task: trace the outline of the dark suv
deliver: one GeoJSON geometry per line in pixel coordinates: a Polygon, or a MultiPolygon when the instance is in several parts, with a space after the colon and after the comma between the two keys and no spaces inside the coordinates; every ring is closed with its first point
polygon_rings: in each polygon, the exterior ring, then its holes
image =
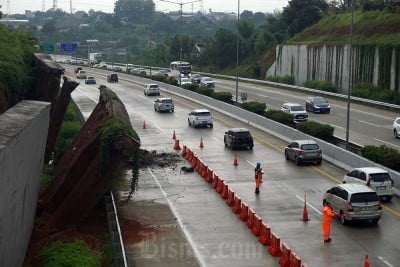
{"type": "Polygon", "coordinates": [[[229,147],[232,149],[237,149],[242,148],[249,149],[253,149],[254,143],[253,144],[253,139],[249,130],[245,128],[232,128],[225,132],[224,138],[224,142],[225,146],[229,147]]]}
{"type": "Polygon", "coordinates": [[[115,73],[110,73],[112,74],[108,74],[107,77],[107,82],[113,83],[113,82],[117,83],[118,81],[118,75],[115,73]]]}

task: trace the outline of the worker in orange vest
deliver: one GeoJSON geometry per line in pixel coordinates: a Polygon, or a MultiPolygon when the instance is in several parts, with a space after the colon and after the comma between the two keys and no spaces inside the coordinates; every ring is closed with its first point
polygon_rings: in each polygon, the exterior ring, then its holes
{"type": "Polygon", "coordinates": [[[260,183],[262,182],[262,176],[263,172],[262,170],[261,163],[259,162],[257,162],[255,169],[255,180],[256,186],[255,193],[258,194],[259,194],[260,190],[259,192],[260,183]]]}
{"type": "Polygon", "coordinates": [[[333,216],[334,217],[338,215],[333,211],[331,207],[330,202],[326,202],[323,208],[322,221],[322,228],[323,238],[324,242],[331,242],[330,233],[331,224],[333,216]]]}

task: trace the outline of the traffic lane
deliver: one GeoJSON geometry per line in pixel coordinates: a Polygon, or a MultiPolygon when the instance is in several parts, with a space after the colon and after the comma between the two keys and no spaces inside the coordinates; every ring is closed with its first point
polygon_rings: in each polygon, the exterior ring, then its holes
{"type": "MultiPolygon", "coordinates": [[[[206,131],[202,131],[207,129],[197,129],[194,131],[192,131],[190,135],[194,134],[192,133],[201,132],[203,136],[205,132],[207,133],[206,131]],[[197,130],[201,130],[199,131],[197,131],[197,130]]],[[[250,183],[250,187],[254,188],[254,183],[251,178],[250,183]]],[[[217,142],[221,144],[222,142],[220,138],[217,138],[217,142]]],[[[255,159],[251,159],[248,161],[252,162],[255,162],[255,159]]],[[[184,122],[185,126],[182,127],[182,131],[186,126],[186,121],[184,122]]],[[[246,171],[245,177],[248,177],[248,171],[246,171]]],[[[194,144],[195,144],[199,141],[194,140],[193,143],[194,144]]],[[[129,90],[124,90],[125,93],[129,92],[127,91],[129,90]]],[[[217,128],[212,129],[214,130],[208,131],[209,132],[213,131],[217,128]]],[[[250,169],[252,174],[252,166],[250,169]]],[[[209,145],[213,146],[212,142],[209,145]]],[[[185,114],[186,114],[186,112],[182,112],[185,114]]],[[[147,130],[146,132],[146,137],[147,135],[147,130]]],[[[241,177],[242,177],[242,175],[238,175],[241,177]]],[[[229,150],[229,154],[231,153],[229,150]]],[[[221,158],[223,157],[219,157],[217,158],[221,158]]],[[[308,195],[308,199],[310,198],[308,195]]],[[[239,160],[240,162],[242,161],[240,160],[239,160]]],[[[253,175],[249,176],[252,177],[252,176],[253,175]]],[[[181,119],[180,122],[182,121],[181,119]]],[[[172,127],[175,128],[177,127],[172,127]]],[[[150,131],[153,132],[155,131],[150,131]]],[[[207,147],[207,142],[206,145],[207,147]]],[[[256,146],[257,148],[257,143],[256,146]]],[[[251,192],[252,194],[252,189],[251,192]]],[[[300,190],[303,191],[305,190],[300,190]]],[[[152,139],[154,139],[153,137],[152,139]]],[[[195,139],[197,139],[196,137],[195,139]]],[[[276,165],[275,163],[274,165],[276,165]]],[[[282,158],[282,155],[281,156],[282,158]]],[[[301,208],[301,205],[300,206],[301,208]]]]}
{"type": "MultiPolygon", "coordinates": [[[[314,207],[321,207],[323,192],[332,186],[331,182],[327,181],[326,185],[321,185],[320,181],[316,182],[315,187],[305,186],[310,179],[316,180],[314,171],[310,172],[305,175],[298,171],[300,167],[294,166],[293,162],[287,162],[287,166],[279,167],[279,163],[283,161],[283,154],[280,154],[278,161],[268,160],[272,153],[270,152],[263,156],[251,156],[255,152],[249,151],[234,151],[239,157],[239,166],[245,166],[247,161],[249,165],[242,169],[233,167],[233,158],[230,150],[225,148],[223,149],[228,155],[217,155],[210,157],[211,153],[206,152],[206,147],[211,147],[213,155],[219,147],[223,147],[222,137],[212,138],[208,138],[210,132],[219,136],[223,136],[222,133],[225,129],[216,134],[219,128],[216,122],[214,129],[196,129],[188,128],[187,136],[182,136],[181,140],[193,137],[197,132],[201,135],[190,141],[184,141],[197,150],[198,155],[224,179],[228,181],[239,195],[250,194],[254,196],[253,166],[257,158],[261,158],[267,162],[265,167],[266,175],[265,185],[270,180],[275,182],[279,181],[277,186],[278,188],[285,184],[291,184],[290,188],[303,188],[292,193],[296,196],[296,204],[287,204],[290,206],[297,206],[296,212],[288,212],[294,214],[295,222],[299,222],[302,214],[302,204],[300,200],[304,193],[307,193],[307,199],[311,202],[314,207]],[[197,148],[199,142],[200,136],[207,136],[204,139],[205,147],[202,149],[197,148]],[[269,178],[269,172],[274,173],[276,168],[284,170],[282,175],[271,174],[269,178]],[[230,173],[228,166],[233,168],[232,180],[228,178],[230,173]],[[245,185],[234,183],[238,180],[244,182],[245,185]],[[243,188],[247,188],[243,194],[239,193],[243,188]],[[287,169],[293,169],[292,172],[287,173],[287,169]],[[219,169],[214,167],[220,166],[226,166],[219,169]],[[290,182],[293,180],[297,181],[297,183],[290,182]],[[268,165],[272,166],[269,171],[268,165]]],[[[269,222],[269,214],[272,220],[278,218],[277,223],[277,228],[286,231],[285,228],[291,229],[280,222],[288,220],[287,216],[280,218],[278,213],[288,208],[279,205],[279,203],[284,203],[284,201],[278,201],[278,204],[271,205],[276,208],[275,213],[269,213],[265,214],[262,212],[258,213],[269,222]]],[[[356,255],[352,255],[347,259],[343,257],[335,266],[347,266],[343,263],[354,261],[354,257],[359,257],[356,255]]],[[[256,212],[260,212],[256,209],[266,210],[262,203],[258,197],[258,202],[248,202],[251,206],[255,207],[256,212]]],[[[320,222],[317,222],[318,228],[314,233],[318,241],[316,244],[318,247],[322,239],[320,231],[320,222]]],[[[264,195],[275,196],[277,189],[268,192],[268,187],[264,195]]],[[[278,195],[287,195],[288,190],[288,186],[285,186],[278,195]]],[[[319,218],[318,208],[316,208],[315,215],[310,212],[310,217],[319,218]]],[[[181,131],[188,127],[184,122],[183,128],[174,126],[181,131]]],[[[320,262],[315,261],[315,266],[320,266],[326,259],[320,262]]],[[[338,242],[347,244],[351,241],[346,240],[342,241],[339,238],[338,242]]],[[[378,254],[378,257],[389,259],[385,254],[378,254]]],[[[363,247],[355,251],[362,254],[365,248],[363,247]]],[[[288,238],[290,241],[294,233],[288,232],[288,238]]],[[[380,239],[382,237],[372,236],[371,239],[380,239]]],[[[300,237],[299,248],[303,244],[300,237]]],[[[237,122],[230,126],[238,127],[237,122]]],[[[334,253],[343,253],[340,249],[334,253]]],[[[266,202],[270,203],[272,201],[268,198],[266,202]]],[[[280,238],[287,237],[283,233],[280,238]]],[[[346,239],[346,233],[341,238],[346,239]]],[[[215,120],[219,117],[214,115],[215,120]]],[[[264,196],[262,187],[261,194],[264,196]]],[[[186,115],[186,111],[181,113],[186,115]]],[[[257,143],[255,147],[260,147],[257,143]]],[[[343,227],[339,223],[338,227],[343,227]]],[[[359,239],[354,238],[354,242],[359,239]]],[[[305,168],[310,169],[306,165],[305,168]]],[[[274,223],[270,223],[271,227],[274,223]]],[[[380,246],[379,242],[376,246],[380,246]]],[[[180,119],[181,122],[185,120],[180,119]]]]}
{"type": "MultiPolygon", "coordinates": [[[[353,103],[352,102],[350,116],[350,140],[355,143],[367,145],[379,145],[386,144],[399,150],[399,145],[393,137],[392,130],[392,126],[396,113],[389,111],[353,103]]],[[[286,90],[280,90],[276,88],[271,89],[270,87],[253,86],[241,83],[241,87],[238,93],[245,92],[248,94],[248,100],[256,99],[260,101],[264,102],[275,109],[279,109],[284,102],[296,102],[305,105],[305,99],[309,94],[294,92],[289,92],[286,90]]],[[[332,109],[330,114],[317,114],[309,112],[309,119],[324,123],[330,124],[336,128],[335,135],[344,139],[346,135],[347,111],[347,103],[344,101],[329,99],[332,109]]],[[[231,91],[235,96],[235,86],[231,81],[218,80],[223,82],[217,86],[217,90],[226,90],[231,91]]]]}

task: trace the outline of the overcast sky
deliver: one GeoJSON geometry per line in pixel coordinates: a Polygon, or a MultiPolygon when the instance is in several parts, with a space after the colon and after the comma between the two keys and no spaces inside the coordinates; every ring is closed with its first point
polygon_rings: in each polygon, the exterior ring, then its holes
{"type": "MultiPolygon", "coordinates": [[[[52,8],[54,0],[0,0],[2,7],[1,9],[3,13],[11,12],[9,14],[23,14],[27,10],[35,11],[42,10],[43,2],[45,10],[52,8]],[[7,6],[7,2],[9,2],[10,6],[7,6]]],[[[275,10],[282,10],[282,8],[288,4],[289,0],[240,0],[240,11],[247,10],[255,12],[272,12],[275,10]]],[[[100,10],[109,13],[113,12],[115,0],[72,0],[72,4],[73,12],[80,10],[88,11],[89,9],[100,10]]],[[[179,9],[180,7],[179,3],[183,3],[183,10],[186,12],[197,11],[201,10],[201,1],[192,4],[193,0],[170,0],[178,4],[163,2],[160,0],[153,0],[156,6],[156,10],[166,11],[174,11],[179,9]]],[[[210,8],[213,11],[234,12],[236,13],[238,9],[238,0],[203,0],[203,11],[208,12],[210,8]]],[[[56,0],[58,8],[60,8],[69,13],[70,11],[70,0],[56,0]]]]}

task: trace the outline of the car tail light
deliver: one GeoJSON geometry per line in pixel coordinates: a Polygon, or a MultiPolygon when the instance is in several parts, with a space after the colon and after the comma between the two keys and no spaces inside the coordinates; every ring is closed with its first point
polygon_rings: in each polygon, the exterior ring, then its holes
{"type": "Polygon", "coordinates": [[[371,180],[369,177],[366,184],[368,186],[370,186],[371,180]]]}
{"type": "Polygon", "coordinates": [[[348,202],[348,207],[347,208],[349,212],[353,212],[353,207],[350,202],[349,204],[348,202]]]}
{"type": "Polygon", "coordinates": [[[304,150],[298,150],[297,153],[299,155],[303,155],[305,153],[304,150]]]}

